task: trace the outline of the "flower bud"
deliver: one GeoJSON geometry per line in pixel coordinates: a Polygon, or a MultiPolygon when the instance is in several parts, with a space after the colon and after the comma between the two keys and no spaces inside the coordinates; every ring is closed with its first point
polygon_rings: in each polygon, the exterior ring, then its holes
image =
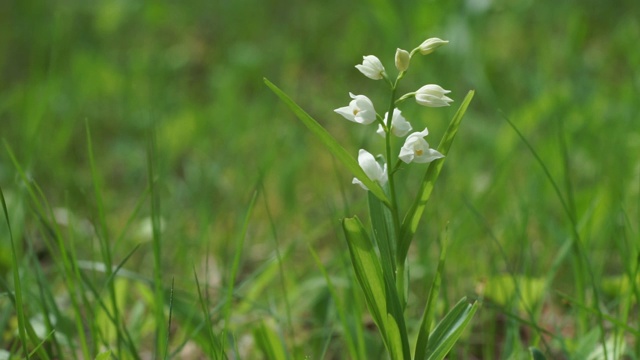
{"type": "Polygon", "coordinates": [[[449,41],[442,40],[438,38],[430,38],[426,40],[418,47],[418,48],[422,55],[426,55],[431,53],[434,51],[439,47],[448,43],[449,41]]]}
{"type": "Polygon", "coordinates": [[[409,66],[410,60],[410,55],[408,51],[404,50],[398,48],[395,54],[395,65],[398,70],[402,72],[407,70],[409,66]]]}

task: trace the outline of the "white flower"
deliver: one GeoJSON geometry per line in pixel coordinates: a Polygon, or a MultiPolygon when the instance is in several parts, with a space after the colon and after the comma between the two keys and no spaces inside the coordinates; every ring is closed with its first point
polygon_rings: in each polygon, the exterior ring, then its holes
{"type": "MultiPolygon", "coordinates": [[[[391,124],[391,131],[395,136],[402,137],[409,133],[412,129],[411,125],[402,115],[400,109],[394,109],[391,124]]],[[[377,133],[383,137],[385,136],[385,132],[382,126],[383,125],[379,125],[377,133]]],[[[384,116],[385,122],[388,115],[388,111],[384,116]]]]}
{"type": "Polygon", "coordinates": [[[415,132],[408,136],[400,152],[399,157],[403,162],[408,163],[412,162],[421,163],[428,163],[445,156],[435,150],[430,148],[424,137],[428,135],[428,131],[426,127],[422,132],[415,132]]]}
{"type": "Polygon", "coordinates": [[[396,51],[395,58],[395,65],[398,70],[402,72],[407,70],[409,66],[410,62],[410,55],[408,51],[404,50],[398,48],[396,51]]]}
{"type": "Polygon", "coordinates": [[[438,85],[433,84],[429,84],[424,86],[417,90],[415,94],[415,98],[418,104],[425,106],[434,107],[440,107],[449,106],[449,103],[454,101],[445,95],[451,91],[444,89],[438,85]]]}
{"type": "Polygon", "coordinates": [[[376,80],[382,79],[385,75],[385,69],[381,62],[377,57],[372,55],[368,55],[363,57],[363,63],[355,66],[360,72],[366,76],[371,79],[376,80]]]}
{"type": "MultiPolygon", "coordinates": [[[[388,179],[387,168],[386,163],[383,168],[375,159],[373,155],[363,149],[359,150],[358,162],[360,166],[368,177],[372,180],[378,182],[381,186],[385,185],[388,179]]],[[[369,190],[359,179],[355,178],[352,181],[353,184],[357,184],[365,190],[369,190]]]]}
{"type": "Polygon", "coordinates": [[[441,46],[447,44],[449,41],[442,40],[438,38],[430,38],[426,40],[425,40],[418,48],[421,53],[421,54],[426,55],[432,53],[436,49],[441,46]]]}
{"type": "Polygon", "coordinates": [[[376,113],[373,104],[369,98],[363,95],[356,95],[349,93],[351,98],[353,99],[348,106],[339,108],[334,110],[337,113],[341,115],[348,120],[354,122],[365,125],[370,124],[376,120],[376,113]]]}

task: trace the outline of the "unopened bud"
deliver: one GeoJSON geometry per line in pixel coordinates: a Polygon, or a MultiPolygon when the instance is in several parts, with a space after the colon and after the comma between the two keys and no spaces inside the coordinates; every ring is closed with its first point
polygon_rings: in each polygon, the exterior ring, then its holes
{"type": "Polygon", "coordinates": [[[430,38],[426,40],[419,46],[419,50],[423,56],[431,53],[437,49],[439,47],[448,43],[449,41],[438,39],[440,38],[430,38]]]}
{"type": "Polygon", "coordinates": [[[398,70],[402,72],[406,71],[408,69],[410,62],[410,53],[405,50],[399,49],[399,47],[396,51],[395,56],[395,65],[398,70]]]}

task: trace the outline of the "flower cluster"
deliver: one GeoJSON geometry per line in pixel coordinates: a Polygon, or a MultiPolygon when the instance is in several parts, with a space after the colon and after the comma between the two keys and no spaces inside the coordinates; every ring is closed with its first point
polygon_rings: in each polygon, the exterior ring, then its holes
{"type": "MultiPolygon", "coordinates": [[[[420,105],[431,107],[440,107],[449,106],[453,100],[446,95],[451,92],[435,84],[426,84],[414,92],[407,93],[396,100],[392,97],[392,114],[387,113],[382,117],[378,115],[371,100],[366,95],[356,95],[349,93],[352,99],[348,106],[338,108],[334,111],[350,121],[364,125],[378,123],[377,134],[385,138],[387,146],[387,157],[390,157],[389,140],[390,134],[401,138],[409,134],[400,150],[398,157],[403,163],[429,163],[444,156],[436,150],[431,148],[425,138],[428,134],[427,127],[422,131],[410,133],[414,128],[405,118],[396,106],[407,99],[412,98],[420,105]]],[[[391,82],[381,61],[374,55],[364,56],[362,64],[355,65],[357,69],[368,78],[375,80],[386,79],[391,85],[393,95],[399,81],[405,74],[409,67],[411,59],[416,53],[427,55],[449,42],[436,38],[429,38],[410,52],[397,48],[395,55],[395,65],[399,73],[395,82],[391,82]]],[[[383,186],[389,181],[388,176],[387,163],[380,164],[373,155],[364,149],[359,149],[358,163],[368,177],[383,186]]],[[[355,177],[352,182],[367,190],[366,186],[355,177]]],[[[396,170],[392,169],[392,173],[396,170]]]]}

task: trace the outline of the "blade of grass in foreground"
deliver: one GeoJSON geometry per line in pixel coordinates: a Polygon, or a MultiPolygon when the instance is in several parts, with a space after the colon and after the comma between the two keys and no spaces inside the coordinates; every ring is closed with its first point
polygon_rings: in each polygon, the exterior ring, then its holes
{"type": "Polygon", "coordinates": [[[415,351],[415,359],[422,359],[426,358],[427,349],[430,333],[432,320],[434,316],[436,300],[439,294],[441,283],[441,276],[444,270],[444,266],[446,254],[446,243],[443,242],[437,270],[433,280],[424,311],[417,339],[415,351]]]}
{"type": "MultiPolygon", "coordinates": [[[[73,307],[73,311],[77,314],[81,314],[80,306],[77,294],[80,279],[75,276],[74,270],[77,266],[76,259],[70,256],[60,230],[56,221],[51,221],[50,235],[55,239],[61,259],[67,282],[69,298],[73,307]]],[[[29,178],[18,161],[8,143],[3,138],[3,143],[7,152],[17,171],[32,201],[36,215],[42,220],[47,218],[51,219],[55,218],[52,208],[48,203],[42,191],[35,182],[29,178]]],[[[82,353],[85,358],[90,358],[89,342],[87,338],[82,316],[75,316],[75,324],[82,353]]],[[[32,326],[27,322],[27,334],[34,339],[32,326]]],[[[46,360],[46,352],[43,352],[46,360]]]]}
{"type": "Polygon", "coordinates": [[[154,287],[154,312],[156,324],[156,341],[155,358],[163,358],[162,353],[167,348],[166,344],[167,332],[165,325],[164,304],[164,291],[162,281],[162,276],[163,270],[161,262],[161,219],[160,196],[157,189],[157,180],[156,135],[154,130],[152,129],[149,139],[147,153],[148,186],[150,190],[152,231],[152,235],[154,287]]]}
{"type": "MultiPolygon", "coordinates": [[[[419,191],[410,209],[407,213],[402,223],[398,248],[398,263],[403,262],[406,257],[411,239],[416,231],[423,213],[436,181],[444,164],[446,157],[434,161],[430,164],[426,172],[419,191]]],[[[475,93],[473,90],[468,93],[457,111],[451,121],[446,132],[441,140],[437,150],[442,154],[446,156],[451,146],[456,135],[462,119],[475,93]]]]}
{"type": "Polygon", "coordinates": [[[337,310],[339,319],[342,323],[345,340],[350,357],[354,359],[361,359],[366,358],[366,354],[364,340],[361,333],[356,332],[355,339],[346,315],[346,308],[340,300],[337,292],[327,272],[320,259],[309,243],[308,247],[310,252],[322,274],[325,279],[329,291],[334,300],[335,306],[337,310]]]}
{"type": "Polygon", "coordinates": [[[248,207],[244,220],[240,235],[236,247],[236,249],[232,265],[230,277],[228,280],[228,285],[225,303],[223,311],[224,321],[224,325],[222,335],[222,348],[224,352],[227,335],[229,331],[229,322],[230,322],[235,282],[239,267],[245,239],[248,229],[249,223],[256,201],[258,195],[258,191],[255,191],[248,207]]]}
{"type": "Polygon", "coordinates": [[[199,281],[197,275],[197,273],[194,266],[193,270],[199,301],[203,312],[206,330],[209,341],[208,355],[212,359],[218,360],[223,358],[223,353],[220,347],[219,341],[216,337],[213,332],[213,325],[211,321],[211,314],[206,302],[203,297],[199,281]]]}
{"type": "MultiPolygon", "coordinates": [[[[512,128],[527,147],[543,170],[546,176],[553,188],[570,222],[572,235],[571,240],[571,246],[574,263],[574,279],[579,298],[582,303],[587,303],[586,284],[590,279],[593,299],[594,303],[593,307],[596,311],[597,318],[600,331],[600,341],[603,347],[605,358],[607,358],[604,318],[602,312],[599,310],[601,302],[597,284],[588,256],[583,247],[581,238],[578,228],[578,221],[575,214],[574,206],[563,195],[554,178],[542,159],[535,150],[531,144],[515,125],[507,116],[503,114],[503,118],[512,128]]],[[[560,129],[559,133],[562,150],[565,177],[568,177],[568,154],[564,137],[560,129]]],[[[578,333],[584,333],[588,328],[590,319],[584,314],[579,314],[577,319],[578,333]]],[[[567,193],[566,197],[571,200],[572,187],[569,180],[565,178],[565,184],[567,193]]]]}
{"type": "Polygon", "coordinates": [[[275,85],[265,78],[264,82],[295,114],[304,124],[346,168],[369,189],[372,193],[390,208],[391,204],[380,185],[376,182],[372,180],[367,176],[354,158],[337,142],[333,136],[299,106],[294,101],[275,85]]]}
{"type": "Polygon", "coordinates": [[[8,229],[12,253],[12,269],[14,281],[15,305],[18,318],[18,329],[19,335],[22,345],[23,351],[27,359],[30,357],[27,348],[26,322],[25,318],[24,309],[25,309],[23,301],[21,280],[19,275],[20,271],[18,263],[18,259],[13,238],[8,212],[4,195],[1,186],[0,189],[0,200],[2,201],[2,205],[8,229]]]}

